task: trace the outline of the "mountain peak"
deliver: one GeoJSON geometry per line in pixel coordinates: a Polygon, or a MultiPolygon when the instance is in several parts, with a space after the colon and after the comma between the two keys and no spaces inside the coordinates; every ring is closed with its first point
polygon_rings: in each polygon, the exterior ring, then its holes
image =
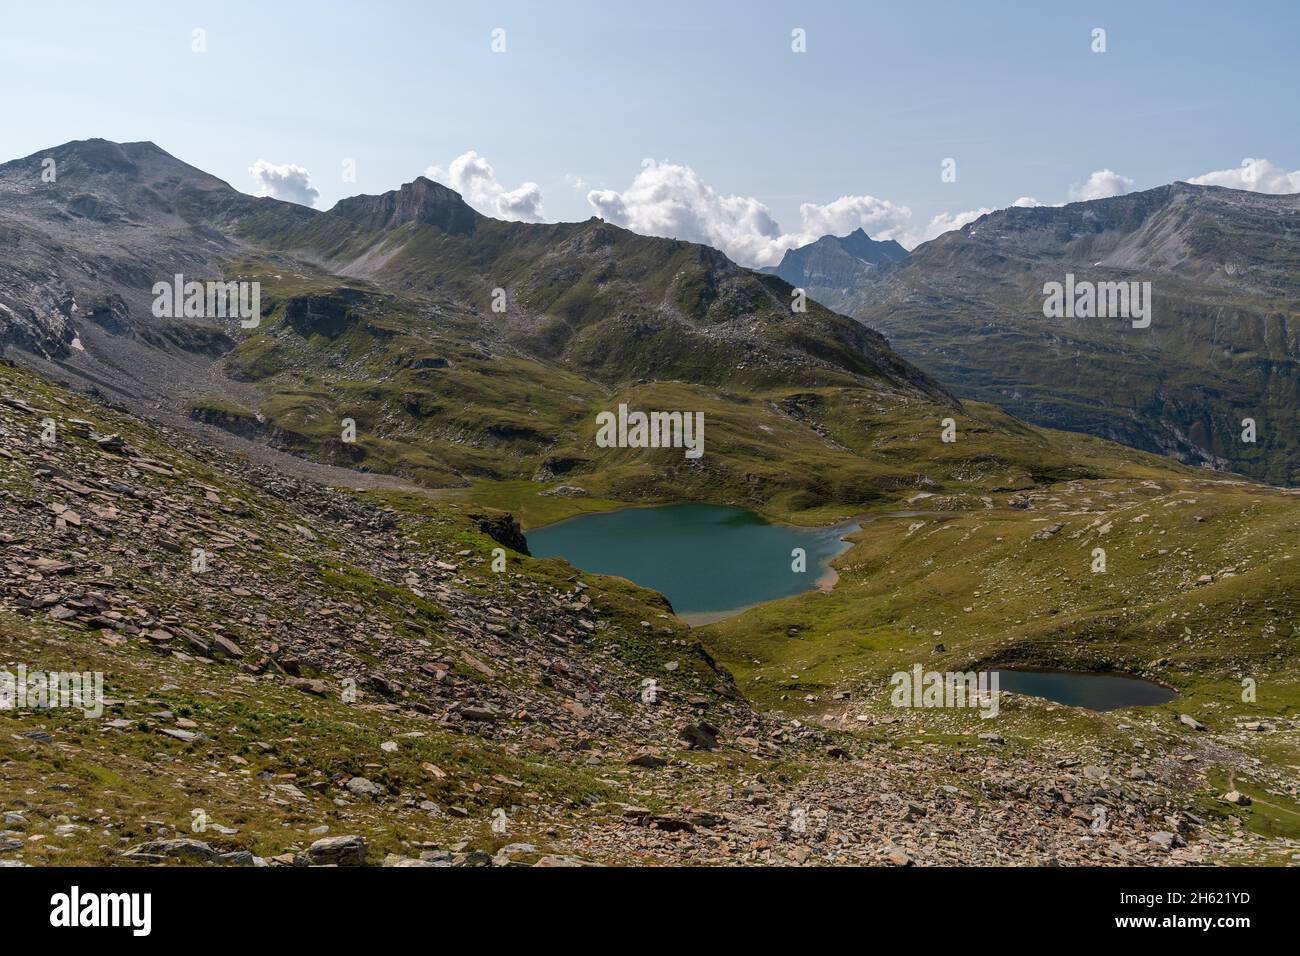
{"type": "Polygon", "coordinates": [[[205,190],[230,189],[229,184],[177,158],[151,141],[121,143],[101,138],[70,141],[0,165],[0,175],[23,187],[40,189],[46,160],[54,160],[59,179],[77,183],[80,192],[123,200],[122,192],[141,187],[149,187],[168,193],[179,187],[205,190]]]}
{"type": "Polygon", "coordinates": [[[473,232],[483,217],[466,204],[458,192],[421,175],[397,189],[378,195],[361,195],[340,200],[327,214],[346,218],[362,227],[374,230],[391,229],[411,222],[432,225],[447,233],[457,235],[473,232]]]}
{"type": "Polygon", "coordinates": [[[843,308],[838,294],[828,290],[847,290],[866,280],[867,276],[888,269],[908,258],[908,252],[894,240],[879,241],[871,239],[864,229],[860,227],[845,236],[826,235],[807,245],[786,251],[779,265],[765,267],[759,271],[775,274],[796,287],[810,288],[815,287],[825,290],[820,301],[832,308],[843,308]]]}
{"type": "Polygon", "coordinates": [[[900,261],[906,258],[908,253],[896,240],[872,240],[863,228],[859,227],[848,235],[835,241],[839,246],[859,260],[875,265],[880,264],[881,260],[900,261]]]}

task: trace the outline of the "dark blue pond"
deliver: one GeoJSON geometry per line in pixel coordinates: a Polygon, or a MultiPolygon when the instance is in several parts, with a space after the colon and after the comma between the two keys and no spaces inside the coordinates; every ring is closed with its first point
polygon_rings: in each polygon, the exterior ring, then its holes
{"type": "Polygon", "coordinates": [[[1137,678],[1115,675],[1060,671],[999,670],[994,672],[998,675],[1000,690],[1048,699],[1066,705],[1098,711],[1107,711],[1126,707],[1162,704],[1177,698],[1177,692],[1167,687],[1137,678]]]}

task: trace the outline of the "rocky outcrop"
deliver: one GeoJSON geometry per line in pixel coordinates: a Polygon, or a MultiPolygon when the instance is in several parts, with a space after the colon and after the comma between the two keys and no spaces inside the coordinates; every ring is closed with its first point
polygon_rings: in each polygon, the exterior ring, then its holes
{"type": "Polygon", "coordinates": [[[480,530],[501,545],[524,555],[530,555],[526,538],[518,520],[514,515],[504,512],[496,512],[488,514],[478,514],[469,516],[477,523],[480,530]]]}
{"type": "Polygon", "coordinates": [[[341,200],[329,211],[328,216],[346,219],[367,231],[386,231],[411,223],[433,226],[446,233],[459,236],[472,234],[482,217],[465,203],[459,193],[422,176],[396,190],[379,195],[357,196],[341,200]]]}

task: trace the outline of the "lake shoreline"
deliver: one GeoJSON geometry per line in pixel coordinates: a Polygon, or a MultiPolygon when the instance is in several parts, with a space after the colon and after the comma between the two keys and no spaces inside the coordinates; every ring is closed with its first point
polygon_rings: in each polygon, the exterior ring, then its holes
{"type": "MultiPolygon", "coordinates": [[[[931,512],[907,511],[867,513],[823,525],[798,525],[775,520],[757,511],[738,505],[719,505],[709,502],[632,503],[620,508],[574,515],[525,531],[525,536],[559,529],[579,519],[607,518],[630,512],[686,507],[712,508],[747,514],[757,519],[757,524],[796,534],[818,533],[835,536],[836,545],[833,552],[818,557],[817,575],[811,586],[789,594],[783,594],[726,608],[684,612],[676,609],[679,601],[659,587],[637,580],[627,574],[593,571],[623,578],[637,585],[662,594],[674,608],[674,615],[692,629],[702,627],[737,616],[762,605],[815,591],[830,593],[838,583],[839,573],[833,562],[852,551],[856,543],[850,537],[863,530],[867,524],[886,517],[914,517],[931,516],[931,512]]],[[[571,558],[559,552],[548,556],[561,558],[578,567],[571,558]]]]}

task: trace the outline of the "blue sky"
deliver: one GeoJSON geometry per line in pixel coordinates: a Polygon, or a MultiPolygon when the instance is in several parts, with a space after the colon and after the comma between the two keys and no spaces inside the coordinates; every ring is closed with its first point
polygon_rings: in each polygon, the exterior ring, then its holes
{"type": "Polygon", "coordinates": [[[485,213],[551,220],[587,219],[596,210],[631,227],[711,241],[739,260],[770,261],[782,246],[821,231],[848,231],[854,224],[913,243],[964,213],[1009,205],[1021,196],[1052,203],[1236,169],[1247,156],[1273,164],[1246,185],[1276,191],[1300,191],[1300,134],[1295,98],[1300,82],[1300,3],[1256,0],[1237,9],[1201,2],[764,2],[459,2],[171,3],[6,4],[0,36],[0,158],[15,158],[73,139],[149,140],[242,189],[310,199],[296,170],[269,184],[248,172],[256,162],[306,169],[320,209],[349,194],[389,190],[432,167],[485,213]],[[794,28],[806,30],[807,53],[791,51],[794,28]],[[1094,27],[1106,30],[1106,53],[1092,52],[1094,27]],[[956,159],[956,182],[940,178],[945,158],[956,159]],[[505,29],[506,53],[491,51],[495,28],[505,29]],[[206,53],[192,51],[194,29],[206,30],[206,53]],[[342,179],[343,159],[355,159],[355,183],[342,179]]]}

